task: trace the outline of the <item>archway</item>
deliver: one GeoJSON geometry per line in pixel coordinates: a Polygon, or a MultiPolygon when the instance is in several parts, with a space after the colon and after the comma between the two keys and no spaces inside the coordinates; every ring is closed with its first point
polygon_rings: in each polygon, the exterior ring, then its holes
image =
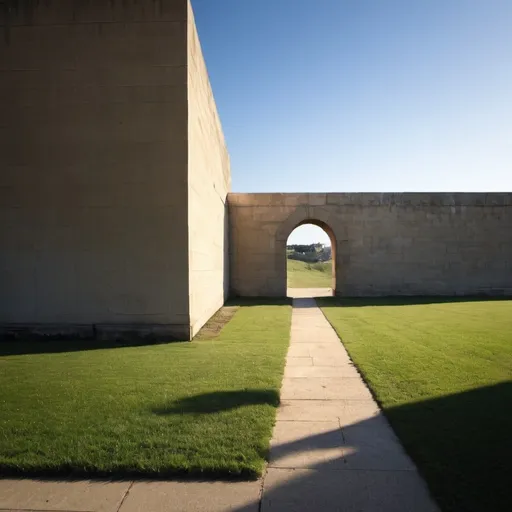
{"type": "Polygon", "coordinates": [[[336,283],[336,239],[333,231],[327,223],[316,219],[309,219],[299,222],[289,233],[286,243],[286,262],[287,296],[320,296],[335,295],[336,283]]]}

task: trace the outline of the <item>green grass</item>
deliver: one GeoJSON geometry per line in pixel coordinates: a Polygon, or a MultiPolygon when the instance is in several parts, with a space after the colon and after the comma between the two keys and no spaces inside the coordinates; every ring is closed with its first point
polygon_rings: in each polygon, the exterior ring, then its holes
{"type": "Polygon", "coordinates": [[[289,336],[291,308],[284,302],[280,305],[244,305],[214,340],[137,346],[106,345],[78,342],[0,343],[0,470],[4,473],[60,473],[164,476],[184,473],[207,476],[239,475],[249,477],[261,475],[274,421],[289,336]]]}
{"type": "Polygon", "coordinates": [[[353,360],[363,374],[397,434],[425,477],[434,495],[445,512],[509,511],[511,506],[512,414],[512,300],[472,300],[463,301],[423,300],[401,304],[399,300],[354,300],[318,299],[324,312],[342,339],[353,360]]]}
{"type": "Polygon", "coordinates": [[[288,287],[297,288],[330,288],[332,285],[332,261],[315,263],[307,263],[295,260],[287,259],[287,267],[288,287]]]}

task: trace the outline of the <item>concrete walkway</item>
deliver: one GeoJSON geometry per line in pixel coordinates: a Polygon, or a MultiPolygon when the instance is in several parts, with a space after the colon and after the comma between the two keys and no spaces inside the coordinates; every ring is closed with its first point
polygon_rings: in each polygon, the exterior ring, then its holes
{"type": "MultiPolygon", "coordinates": [[[[353,365],[334,331],[312,298],[294,298],[291,338],[281,393],[281,403],[271,444],[270,461],[263,480],[252,482],[131,481],[115,482],[96,482],[88,481],[68,482],[0,479],[0,511],[44,512],[53,511],[82,512],[268,512],[438,512],[413,464],[404,452],[353,365]]],[[[303,296],[309,292],[294,289],[295,296],[303,296]]],[[[317,290],[317,295],[325,295],[325,290],[317,290]]]]}
{"type": "MultiPolygon", "coordinates": [[[[319,510],[325,512],[433,512],[438,510],[411,460],[405,453],[350,359],[338,337],[312,298],[294,298],[291,337],[281,394],[281,402],[271,445],[270,461],[264,481],[261,511],[300,512],[319,510]]],[[[304,292],[297,290],[296,296],[304,296],[304,292]]],[[[320,289],[318,295],[326,295],[320,289]]]]}

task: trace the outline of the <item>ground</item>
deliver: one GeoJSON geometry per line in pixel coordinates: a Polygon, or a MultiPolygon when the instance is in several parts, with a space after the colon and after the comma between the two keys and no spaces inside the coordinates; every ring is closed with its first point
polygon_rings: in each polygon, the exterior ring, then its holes
{"type": "Polygon", "coordinates": [[[420,469],[444,511],[510,511],[510,494],[512,446],[509,435],[512,431],[512,416],[510,412],[512,401],[512,301],[497,300],[397,299],[356,300],[318,299],[325,314],[340,336],[351,357],[366,379],[398,436],[420,469]]]}
{"type": "Polygon", "coordinates": [[[279,391],[289,337],[291,308],[286,302],[279,305],[261,305],[245,303],[216,338],[197,341],[139,346],[125,346],[75,342],[1,343],[0,362],[0,468],[1,472],[74,473],[165,475],[180,473],[257,476],[263,469],[279,399],[279,391]]]}
{"type": "Polygon", "coordinates": [[[287,275],[288,287],[293,288],[308,288],[312,287],[317,288],[330,288],[332,285],[332,261],[313,263],[308,263],[295,260],[287,259],[287,275]]]}
{"type": "MultiPolygon", "coordinates": [[[[214,317],[197,341],[141,346],[104,345],[79,342],[0,343],[0,469],[3,474],[14,473],[138,474],[156,476],[187,473],[205,476],[255,476],[261,474],[268,451],[290,331],[290,305],[279,305],[245,302],[240,307],[232,306],[214,317]]],[[[333,325],[405,447],[414,460],[444,512],[508,511],[510,507],[512,404],[512,300],[435,298],[317,299],[328,320],[333,325]]],[[[295,351],[311,350],[305,342],[296,344],[295,351]]],[[[335,396],[336,390],[324,385],[321,391],[335,396]]],[[[337,371],[330,356],[330,372],[337,371]]],[[[296,386],[288,389],[295,397],[296,386]]]]}

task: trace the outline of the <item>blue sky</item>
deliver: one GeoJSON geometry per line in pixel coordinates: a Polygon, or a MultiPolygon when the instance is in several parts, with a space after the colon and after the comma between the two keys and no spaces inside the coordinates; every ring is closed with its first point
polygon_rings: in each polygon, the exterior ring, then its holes
{"type": "Polygon", "coordinates": [[[512,0],[192,0],[202,46],[231,159],[234,192],[404,191],[512,191],[512,0]]]}

